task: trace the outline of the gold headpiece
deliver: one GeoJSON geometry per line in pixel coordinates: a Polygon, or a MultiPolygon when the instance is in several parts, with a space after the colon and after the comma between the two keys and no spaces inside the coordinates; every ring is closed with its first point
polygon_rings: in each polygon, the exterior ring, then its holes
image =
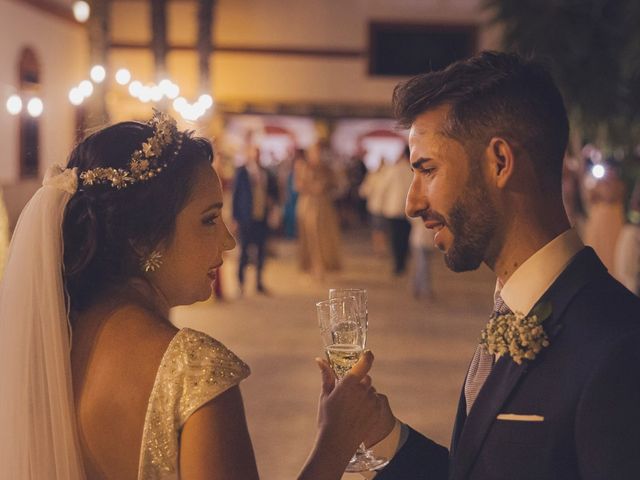
{"type": "Polygon", "coordinates": [[[80,174],[83,186],[92,186],[98,184],[110,184],[110,186],[118,189],[125,188],[135,183],[145,181],[154,177],[168,166],[169,161],[173,160],[180,150],[184,134],[178,131],[176,121],[169,115],[154,109],[154,114],[148,124],[154,128],[154,134],[144,142],[141,149],[137,150],[132,154],[128,169],[116,169],[111,167],[105,168],[100,167],[85,171],[80,174]],[[174,145],[173,155],[169,157],[165,156],[165,160],[161,162],[160,158],[167,147],[174,145]]]}

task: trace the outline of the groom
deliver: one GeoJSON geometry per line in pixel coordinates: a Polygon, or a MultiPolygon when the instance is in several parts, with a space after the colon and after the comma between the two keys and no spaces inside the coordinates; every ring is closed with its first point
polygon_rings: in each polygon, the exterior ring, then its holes
{"type": "MultiPolygon", "coordinates": [[[[397,426],[374,448],[393,457],[389,465],[375,476],[377,480],[499,480],[640,479],[640,301],[610,276],[592,249],[584,246],[570,225],[563,207],[561,188],[562,165],[568,136],[568,121],[562,98],[548,73],[539,65],[512,54],[485,52],[441,70],[413,78],[395,88],[394,109],[401,124],[410,128],[411,166],[414,178],[407,197],[407,214],[423,219],[425,226],[435,232],[434,240],[450,269],[457,272],[476,269],[483,261],[497,274],[496,313],[503,316],[515,311],[529,316],[528,321],[543,320],[544,335],[532,325],[516,333],[531,336],[535,340],[497,358],[478,345],[463,383],[449,452],[405,425],[397,426]]],[[[395,420],[390,410],[367,440],[372,444],[388,433],[395,420]]],[[[502,335],[498,329],[489,332],[489,347],[499,348],[502,335]]]]}

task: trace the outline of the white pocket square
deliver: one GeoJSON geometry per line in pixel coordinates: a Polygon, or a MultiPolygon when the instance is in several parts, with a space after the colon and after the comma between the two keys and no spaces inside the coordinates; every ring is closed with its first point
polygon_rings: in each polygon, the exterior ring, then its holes
{"type": "Polygon", "coordinates": [[[497,415],[496,420],[512,421],[535,422],[543,422],[545,417],[538,415],[529,415],[506,413],[502,413],[497,415]]]}

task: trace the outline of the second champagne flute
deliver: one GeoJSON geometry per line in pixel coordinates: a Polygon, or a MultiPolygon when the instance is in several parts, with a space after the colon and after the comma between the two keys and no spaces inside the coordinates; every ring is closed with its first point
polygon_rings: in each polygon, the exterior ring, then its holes
{"type": "MultiPolygon", "coordinates": [[[[336,301],[342,299],[352,299],[355,301],[356,319],[355,325],[349,328],[353,337],[358,339],[361,353],[365,347],[368,328],[368,319],[367,290],[358,288],[333,288],[329,290],[329,301],[336,301]]],[[[377,470],[385,466],[390,462],[386,457],[378,457],[362,443],[361,443],[348,465],[346,469],[347,472],[357,472],[377,470]]],[[[359,354],[355,361],[359,358],[359,354]]]]}

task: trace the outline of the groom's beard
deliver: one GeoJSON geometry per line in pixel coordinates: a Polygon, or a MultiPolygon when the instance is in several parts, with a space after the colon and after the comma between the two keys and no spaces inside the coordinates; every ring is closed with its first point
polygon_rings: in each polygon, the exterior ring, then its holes
{"type": "Polygon", "coordinates": [[[490,244],[498,223],[496,213],[486,187],[478,177],[472,174],[465,187],[465,192],[460,195],[449,212],[447,225],[452,234],[453,240],[451,247],[447,250],[444,256],[447,267],[454,272],[468,271],[477,269],[485,258],[490,244]]]}

